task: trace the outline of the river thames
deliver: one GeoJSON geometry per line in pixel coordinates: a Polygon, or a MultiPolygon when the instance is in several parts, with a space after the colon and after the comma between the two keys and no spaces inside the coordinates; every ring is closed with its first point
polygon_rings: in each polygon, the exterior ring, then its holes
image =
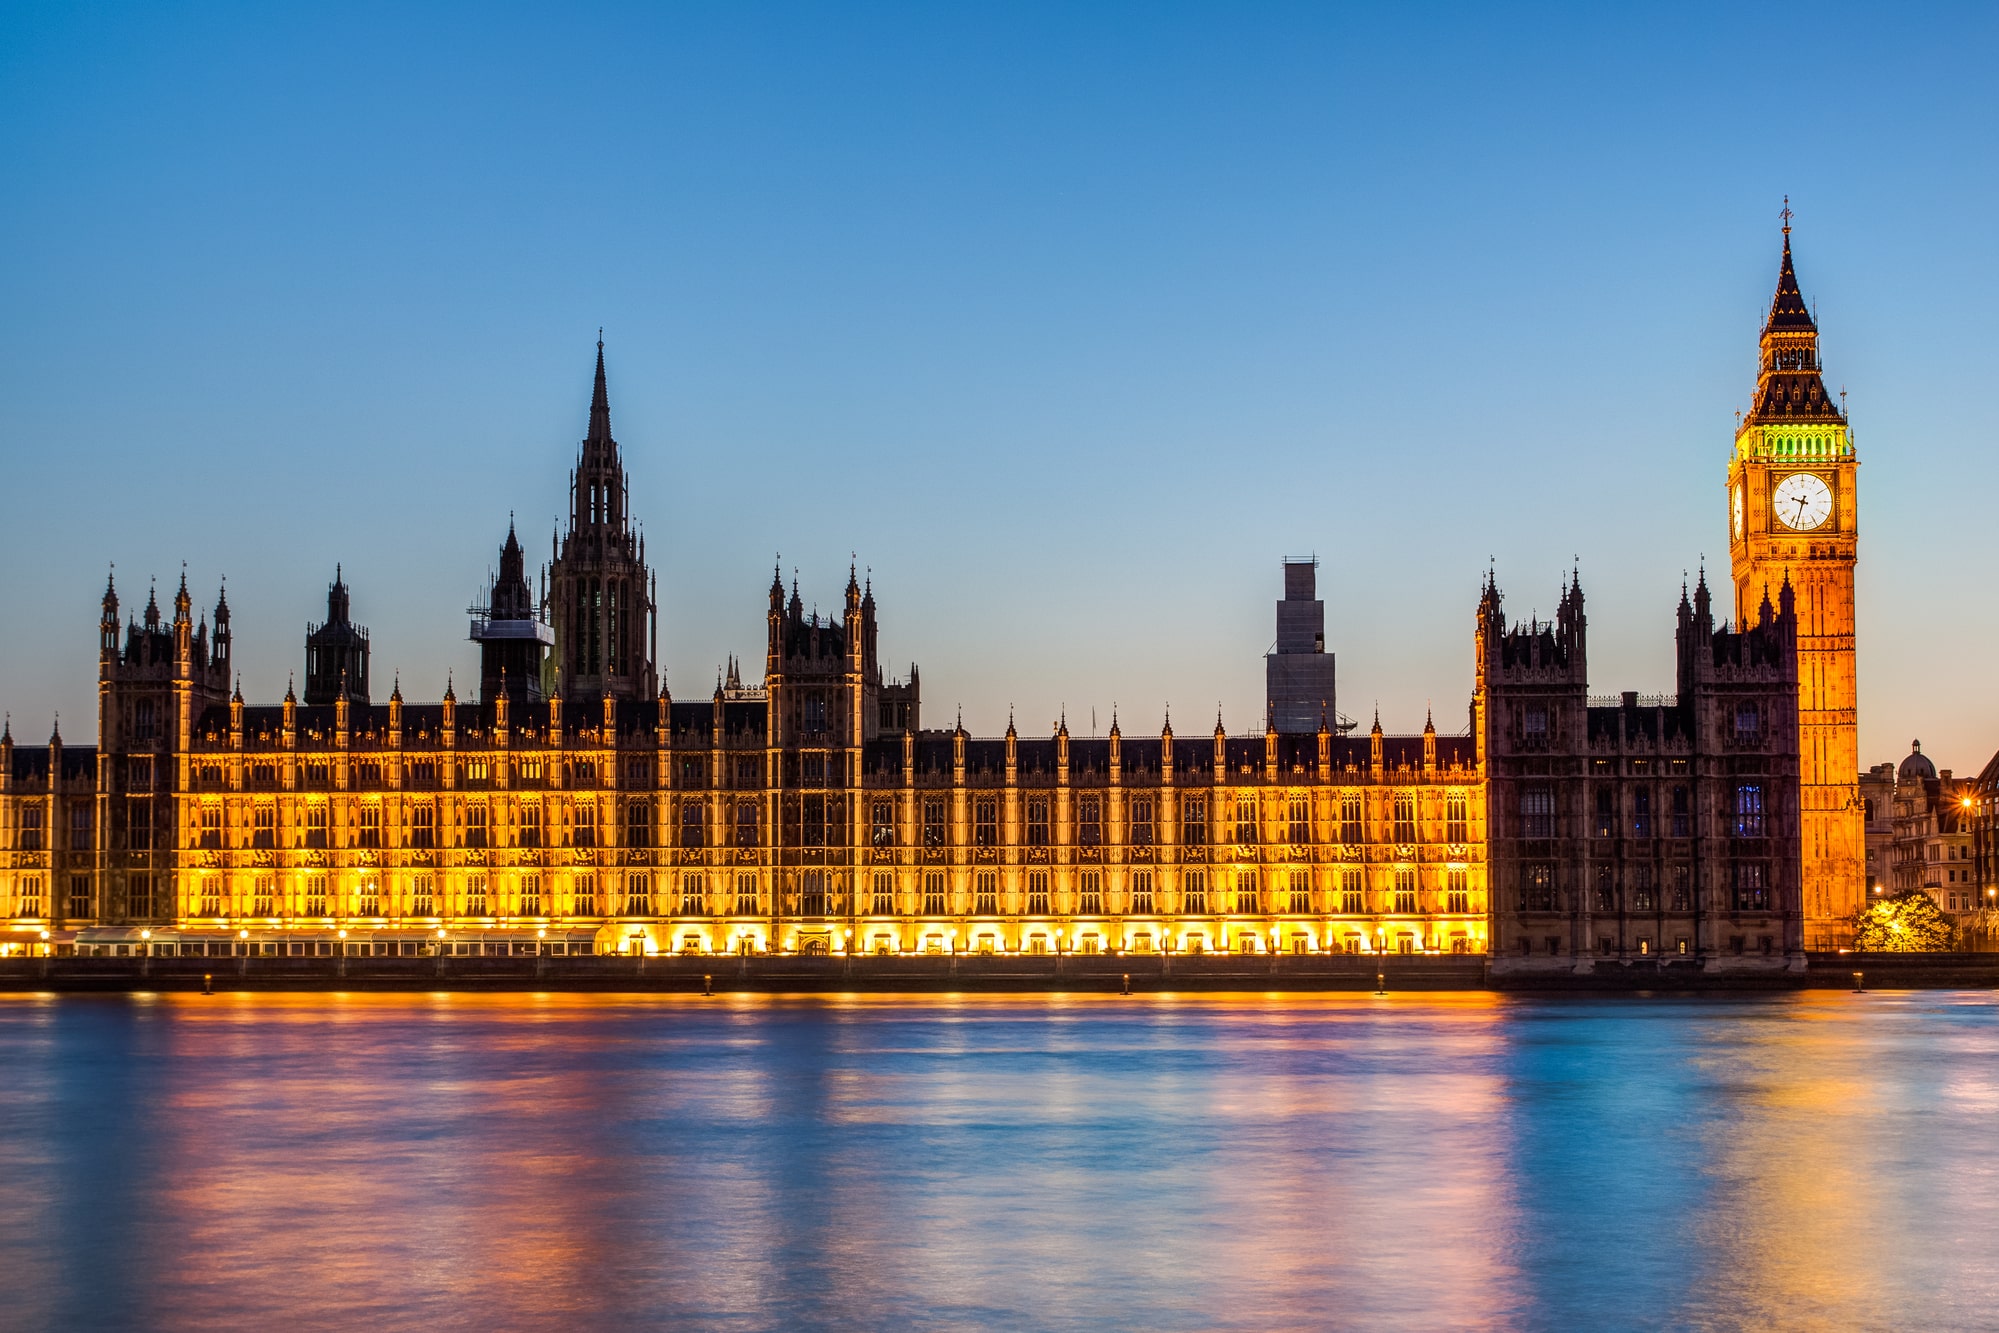
{"type": "Polygon", "coordinates": [[[415,994],[0,997],[0,1326],[12,1329],[478,1328],[885,1329],[1977,1328],[1999,1322],[1999,1001],[1991,993],[1810,993],[1752,998],[1548,999],[1491,996],[657,997],[415,994]]]}

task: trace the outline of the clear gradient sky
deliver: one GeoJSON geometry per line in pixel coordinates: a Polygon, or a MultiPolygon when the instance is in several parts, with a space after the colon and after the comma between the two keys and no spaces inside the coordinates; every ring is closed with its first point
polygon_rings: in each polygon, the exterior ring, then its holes
{"type": "Polygon", "coordinates": [[[773,553],[820,609],[836,608],[852,550],[874,575],[886,659],[922,663],[927,721],[1041,732],[1065,704],[1072,729],[1155,729],[1169,701],[1179,728],[1258,727],[1281,556],[1317,552],[1344,712],[1398,730],[1465,725],[1474,600],[1491,556],[1512,614],[1547,613],[1575,556],[1589,597],[1592,689],[1668,691],[1682,571],[1726,564],[1723,485],[1735,411],[1748,403],[1788,192],[1801,282],[1818,309],[1829,385],[1847,387],[1861,463],[1860,658],[1863,760],[1897,759],[1917,735],[1941,765],[1974,770],[1999,746],[1998,619],[1986,554],[1999,487],[1994,408],[1996,10],[1992,6],[740,6],[17,5],[0,12],[0,562],[0,697],[19,740],[93,735],[95,619],[108,561],[132,611],[156,574],[165,601],[184,561],[200,604],[227,574],[246,695],[278,698],[339,560],[374,640],[376,680],[428,700],[477,671],[465,621],[513,513],[542,559],[586,415],[596,329],[605,327],[613,419],[663,592],[662,664],[677,695],[705,695],[732,650],[758,670],[773,553]]]}

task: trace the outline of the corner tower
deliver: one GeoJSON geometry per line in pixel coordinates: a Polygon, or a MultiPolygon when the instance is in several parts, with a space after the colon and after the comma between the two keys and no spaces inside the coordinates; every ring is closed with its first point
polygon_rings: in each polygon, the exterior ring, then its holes
{"type": "Polygon", "coordinates": [[[627,483],[618,446],[611,433],[602,340],[600,336],[588,428],[572,473],[570,520],[548,572],[548,593],[555,644],[551,660],[555,685],[566,699],[589,700],[607,697],[648,701],[658,692],[655,673],[656,631],[654,588],[645,560],[643,542],[629,522],[627,483]]]}
{"type": "Polygon", "coordinates": [[[1823,384],[1816,323],[1803,297],[1794,269],[1787,202],[1780,276],[1761,340],[1755,403],[1738,428],[1727,476],[1727,502],[1737,625],[1753,624],[1759,605],[1787,582],[1795,589],[1798,634],[1800,787],[1804,928],[1807,948],[1830,949],[1846,943],[1848,919],[1863,905],[1864,829],[1858,782],[1855,596],[1857,549],[1857,459],[1849,420],[1823,384]]]}

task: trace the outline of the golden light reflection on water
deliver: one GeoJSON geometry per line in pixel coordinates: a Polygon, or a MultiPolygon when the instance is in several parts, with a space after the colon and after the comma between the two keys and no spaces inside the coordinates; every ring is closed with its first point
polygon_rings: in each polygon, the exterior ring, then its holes
{"type": "Polygon", "coordinates": [[[0,998],[0,1258],[22,1327],[577,1327],[1074,1328],[1949,1327],[1999,1290],[1991,1263],[1945,1243],[1993,1224],[1999,1013],[1990,997],[1828,995],[1723,1001],[1550,1001],[1471,996],[639,997],[556,995],[161,996],[143,1000],[0,998]]]}

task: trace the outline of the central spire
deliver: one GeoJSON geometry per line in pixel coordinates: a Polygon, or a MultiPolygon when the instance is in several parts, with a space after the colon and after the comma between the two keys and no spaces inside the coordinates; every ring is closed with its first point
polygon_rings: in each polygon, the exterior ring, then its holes
{"type": "Polygon", "coordinates": [[[651,699],[655,691],[656,623],[652,576],[646,564],[643,545],[628,515],[629,489],[618,446],[611,433],[603,336],[600,328],[587,436],[578,450],[570,481],[570,523],[547,570],[547,601],[554,633],[554,687],[563,697],[651,699]]]}
{"type": "Polygon", "coordinates": [[[604,359],[604,346],[601,327],[598,341],[593,392],[586,443],[611,443],[606,377],[604,359]]]}
{"type": "Polygon", "coordinates": [[[1787,197],[1784,215],[1782,258],[1779,277],[1769,316],[1763,329],[1766,334],[1775,331],[1802,333],[1817,333],[1815,322],[1803,297],[1795,271],[1790,241],[1790,213],[1787,197]]]}
{"type": "Polygon", "coordinates": [[[1761,425],[1827,424],[1844,425],[1845,415],[1825,388],[1817,343],[1819,332],[1796,275],[1790,240],[1791,214],[1786,200],[1780,270],[1768,317],[1760,335],[1760,359],[1755,403],[1741,424],[1742,432],[1761,425]]]}

